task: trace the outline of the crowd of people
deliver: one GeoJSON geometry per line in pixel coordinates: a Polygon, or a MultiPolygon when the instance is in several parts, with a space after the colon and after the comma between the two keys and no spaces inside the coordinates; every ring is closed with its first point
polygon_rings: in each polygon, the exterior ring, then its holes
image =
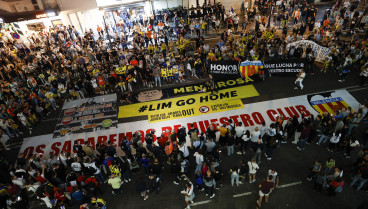
{"type": "MultiPolygon", "coordinates": [[[[47,158],[41,154],[36,154],[28,159],[21,153],[18,157],[14,166],[7,164],[2,160],[2,181],[8,181],[0,184],[1,207],[22,208],[27,207],[32,196],[44,202],[48,208],[63,208],[75,206],[82,208],[88,208],[92,206],[99,208],[106,208],[107,204],[102,197],[107,192],[106,183],[111,186],[113,195],[121,196],[124,190],[124,185],[134,180],[136,188],[136,192],[142,196],[143,200],[147,200],[152,193],[160,194],[160,184],[172,178],[175,185],[185,181],[186,186],[182,192],[188,209],[195,199],[195,193],[203,191],[211,200],[221,188],[228,185],[225,181],[229,182],[231,186],[237,186],[241,184],[258,182],[260,190],[257,205],[261,206],[263,198],[267,203],[270,193],[278,187],[280,178],[277,171],[273,168],[269,168],[264,181],[258,181],[265,176],[258,173],[263,159],[271,162],[273,154],[281,150],[284,143],[295,143],[298,150],[304,151],[307,144],[315,143],[322,147],[327,141],[326,152],[337,152],[349,159],[354,149],[359,149],[358,155],[354,164],[353,179],[349,184],[359,190],[364,189],[368,178],[368,129],[365,130],[364,138],[360,139],[356,133],[357,125],[363,125],[368,122],[368,109],[365,103],[358,111],[342,108],[334,114],[309,115],[298,120],[297,116],[284,121],[282,117],[278,117],[276,122],[269,125],[263,122],[262,127],[247,128],[240,121],[237,125],[230,119],[219,126],[212,124],[208,127],[206,133],[202,133],[192,124],[188,131],[184,125],[177,130],[166,131],[154,141],[155,130],[146,135],[143,140],[139,132],[135,133],[131,139],[126,138],[121,142],[121,147],[117,147],[109,141],[102,144],[96,144],[96,150],[87,142],[81,145],[76,141],[73,146],[73,153],[66,153],[62,151],[58,154],[51,155],[47,158]],[[237,156],[251,153],[252,158],[233,163],[228,175],[222,164],[222,158],[230,158],[236,152],[237,156]],[[169,176],[163,174],[164,165],[170,172],[169,176]]],[[[313,189],[320,192],[325,190],[329,196],[333,196],[343,191],[344,183],[343,177],[345,173],[341,163],[332,158],[316,160],[309,174],[305,175],[306,179],[313,182],[313,189]]]]}
{"type": "MultiPolygon", "coordinates": [[[[234,60],[238,61],[291,58],[306,58],[308,63],[304,73],[314,75],[315,52],[310,48],[294,47],[288,48],[286,44],[300,40],[310,40],[331,49],[331,53],[322,65],[322,72],[335,71],[341,82],[346,80],[350,71],[360,71],[360,84],[364,85],[368,76],[367,23],[367,10],[358,12],[356,4],[338,0],[332,8],[326,11],[322,19],[317,19],[317,8],[303,1],[281,1],[280,6],[268,1],[256,1],[252,7],[245,4],[243,14],[237,15],[233,8],[226,10],[221,4],[185,9],[181,8],[175,12],[157,13],[142,20],[129,20],[129,15],[120,30],[110,32],[114,42],[106,41],[107,35],[99,25],[95,34],[91,28],[83,34],[72,26],[65,26],[36,33],[29,34],[23,42],[14,40],[4,35],[0,43],[0,111],[0,139],[3,149],[8,149],[7,142],[31,133],[35,125],[66,101],[110,93],[117,93],[124,103],[131,103],[135,101],[131,92],[144,88],[157,88],[176,82],[184,82],[189,79],[207,78],[209,74],[208,65],[210,61],[223,60],[234,60]],[[211,47],[203,36],[214,32],[220,35],[218,43],[211,47]],[[358,36],[361,31],[365,32],[365,39],[358,36]],[[296,25],[291,31],[288,26],[292,23],[296,25]],[[346,32],[352,37],[343,37],[346,32]]],[[[256,182],[256,174],[264,152],[269,161],[279,146],[293,139],[300,151],[304,150],[307,143],[328,144],[328,152],[343,151],[347,159],[354,148],[363,147],[355,164],[355,176],[350,186],[357,184],[357,189],[362,189],[367,179],[367,129],[364,141],[354,137],[354,127],[367,121],[367,104],[357,112],[341,109],[332,116],[326,114],[304,118],[300,121],[296,118],[248,130],[242,125],[231,121],[218,127],[211,125],[205,133],[200,133],[194,126],[188,131],[183,127],[176,132],[163,133],[154,143],[152,133],[146,136],[144,146],[138,133],[131,139],[125,139],[120,147],[115,148],[111,143],[98,144],[95,151],[87,144],[76,144],[72,147],[75,153],[61,153],[48,157],[36,155],[27,160],[20,154],[14,166],[8,163],[5,156],[1,156],[1,164],[4,175],[0,189],[1,207],[24,208],[29,204],[29,197],[34,195],[49,207],[68,207],[74,204],[86,209],[92,205],[106,209],[106,202],[101,198],[103,193],[101,186],[107,183],[112,187],[113,194],[121,195],[123,183],[134,180],[138,191],[146,201],[150,193],[160,191],[163,164],[168,165],[177,185],[182,180],[188,181],[183,192],[188,209],[194,198],[195,187],[215,199],[216,190],[222,186],[223,176],[227,171],[222,170],[220,151],[226,149],[228,155],[253,152],[253,158],[242,161],[231,169],[231,185],[256,182]],[[192,139],[189,147],[186,143],[186,137],[192,139]]],[[[330,195],[335,195],[344,185],[342,167],[336,167],[334,159],[330,159],[324,164],[321,159],[314,164],[307,180],[314,180],[314,187],[318,192],[325,188],[330,195]]],[[[264,196],[267,203],[269,193],[278,186],[277,172],[270,168],[265,182],[261,182],[258,203],[260,207],[264,196]]]]}

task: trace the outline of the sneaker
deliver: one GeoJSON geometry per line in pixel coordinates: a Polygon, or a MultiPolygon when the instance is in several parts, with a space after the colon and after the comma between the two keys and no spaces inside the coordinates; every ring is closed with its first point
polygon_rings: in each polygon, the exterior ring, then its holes
{"type": "Polygon", "coordinates": [[[351,156],[346,156],[347,159],[351,158],[349,157],[351,156]]]}
{"type": "Polygon", "coordinates": [[[192,204],[195,202],[191,201],[189,202],[192,204]]]}
{"type": "Polygon", "coordinates": [[[208,196],[207,192],[205,195],[208,196]]]}
{"type": "Polygon", "coordinates": [[[252,183],[256,182],[256,180],[255,178],[252,182],[254,182],[252,183]]]}
{"type": "Polygon", "coordinates": [[[146,200],[148,199],[148,195],[143,199],[146,200]]]}
{"type": "Polygon", "coordinates": [[[175,181],[173,181],[174,184],[179,185],[179,183],[175,181]]]}
{"type": "Polygon", "coordinates": [[[239,184],[243,184],[243,182],[239,181],[239,184]]]}
{"type": "Polygon", "coordinates": [[[249,181],[249,183],[254,183],[251,181],[249,181]]]}
{"type": "Polygon", "coordinates": [[[297,147],[297,149],[301,151],[301,148],[297,147]]]}
{"type": "Polygon", "coordinates": [[[267,160],[271,160],[271,158],[267,158],[267,160]]]}
{"type": "Polygon", "coordinates": [[[115,193],[116,192],[112,191],[112,194],[115,195],[115,193]]]}
{"type": "Polygon", "coordinates": [[[204,188],[203,188],[198,191],[204,191],[204,188]]]}
{"type": "Polygon", "coordinates": [[[261,207],[261,203],[260,205],[259,200],[257,200],[257,204],[260,208],[261,207]]]}
{"type": "Polygon", "coordinates": [[[215,194],[212,194],[214,195],[210,196],[211,199],[215,197],[215,194]]]}
{"type": "Polygon", "coordinates": [[[239,151],[236,153],[239,154],[239,155],[243,153],[239,151]]]}
{"type": "Polygon", "coordinates": [[[343,82],[343,80],[338,80],[339,82],[343,82]]]}
{"type": "Polygon", "coordinates": [[[127,182],[129,181],[124,179],[125,182],[127,182]]]}
{"type": "Polygon", "coordinates": [[[308,181],[311,181],[313,179],[311,178],[307,178],[308,181]]]}
{"type": "Polygon", "coordinates": [[[298,87],[294,87],[294,89],[298,89],[298,87]]]}

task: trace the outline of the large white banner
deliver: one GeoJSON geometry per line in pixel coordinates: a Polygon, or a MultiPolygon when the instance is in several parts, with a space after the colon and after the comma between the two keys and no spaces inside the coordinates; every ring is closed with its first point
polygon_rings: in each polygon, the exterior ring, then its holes
{"type": "Polygon", "coordinates": [[[329,48],[321,46],[314,42],[309,40],[302,40],[294,42],[293,42],[287,45],[287,49],[288,49],[292,46],[298,47],[296,46],[302,47],[305,52],[306,48],[310,46],[313,52],[315,53],[315,57],[317,62],[324,62],[325,60],[328,56],[331,51],[329,48]]]}
{"type": "Polygon", "coordinates": [[[185,126],[189,128],[192,123],[202,132],[206,132],[208,126],[212,123],[218,126],[224,123],[227,123],[228,119],[232,119],[235,123],[242,122],[245,127],[253,130],[255,126],[261,126],[262,121],[265,121],[268,125],[276,120],[278,116],[282,115],[285,120],[294,116],[301,118],[302,113],[306,116],[323,112],[333,113],[340,108],[349,106],[357,110],[360,104],[345,90],[339,90],[331,92],[305,95],[249,104],[245,104],[244,108],[222,112],[214,113],[168,121],[164,121],[156,123],[150,123],[146,120],[119,124],[117,128],[112,128],[105,130],[94,132],[70,135],[54,139],[52,138],[52,134],[28,138],[25,139],[20,151],[26,154],[27,157],[33,154],[41,153],[47,156],[61,151],[72,152],[73,141],[77,140],[84,143],[86,141],[94,147],[96,143],[102,143],[106,141],[112,141],[115,146],[119,146],[122,139],[126,136],[129,138],[137,131],[141,133],[143,139],[146,133],[150,133],[154,128],[156,131],[156,136],[160,136],[162,132],[175,129],[176,130],[181,126],[185,126]]]}

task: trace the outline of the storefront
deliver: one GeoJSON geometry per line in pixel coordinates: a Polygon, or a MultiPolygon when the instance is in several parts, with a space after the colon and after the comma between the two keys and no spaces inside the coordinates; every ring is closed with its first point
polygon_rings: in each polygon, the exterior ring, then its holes
{"type": "Polygon", "coordinates": [[[43,13],[37,14],[35,15],[35,19],[17,22],[21,31],[32,31],[36,32],[40,31],[47,30],[50,28],[57,28],[62,26],[63,24],[61,17],[54,12],[51,12],[47,13],[43,13]]]}

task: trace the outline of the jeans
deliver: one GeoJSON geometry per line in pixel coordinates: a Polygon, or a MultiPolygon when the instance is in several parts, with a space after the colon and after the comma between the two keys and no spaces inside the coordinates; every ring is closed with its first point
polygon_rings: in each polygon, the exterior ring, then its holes
{"type": "Polygon", "coordinates": [[[126,180],[130,179],[130,175],[128,169],[126,172],[122,173],[124,180],[126,180]]]}
{"type": "Polygon", "coordinates": [[[275,149],[276,148],[267,147],[266,152],[267,158],[272,158],[272,155],[275,149]]]}
{"type": "Polygon", "coordinates": [[[325,143],[327,141],[328,137],[328,135],[321,134],[321,136],[318,142],[318,144],[321,144],[322,142],[325,143]]]}
{"type": "Polygon", "coordinates": [[[299,139],[299,147],[300,149],[304,149],[305,148],[306,140],[308,139],[299,139]]]}
{"type": "Polygon", "coordinates": [[[4,130],[6,131],[8,136],[12,138],[15,136],[10,132],[10,128],[8,127],[4,130]]]}
{"type": "Polygon", "coordinates": [[[156,87],[158,82],[160,87],[161,85],[161,78],[159,77],[155,77],[155,83],[156,87]]]}
{"type": "Polygon", "coordinates": [[[239,174],[232,173],[231,176],[231,185],[233,186],[234,185],[234,181],[235,181],[237,186],[239,185],[239,174]]]}
{"type": "Polygon", "coordinates": [[[232,146],[227,146],[227,153],[229,157],[231,155],[234,154],[234,145],[230,145],[232,146]]]}
{"type": "Polygon", "coordinates": [[[195,174],[196,173],[198,172],[196,171],[201,171],[202,167],[201,169],[202,165],[200,164],[196,164],[195,174]]]}
{"type": "Polygon", "coordinates": [[[255,152],[254,158],[255,158],[257,164],[258,164],[262,161],[261,160],[262,151],[258,151],[260,152],[255,152]]]}
{"type": "Polygon", "coordinates": [[[368,179],[366,179],[362,178],[360,174],[356,174],[354,178],[350,185],[351,188],[356,182],[359,182],[359,184],[357,188],[357,190],[360,190],[367,181],[368,179]]]}
{"type": "Polygon", "coordinates": [[[103,172],[98,172],[100,173],[95,174],[95,176],[99,183],[101,183],[105,182],[105,178],[102,173],[103,172]]]}

